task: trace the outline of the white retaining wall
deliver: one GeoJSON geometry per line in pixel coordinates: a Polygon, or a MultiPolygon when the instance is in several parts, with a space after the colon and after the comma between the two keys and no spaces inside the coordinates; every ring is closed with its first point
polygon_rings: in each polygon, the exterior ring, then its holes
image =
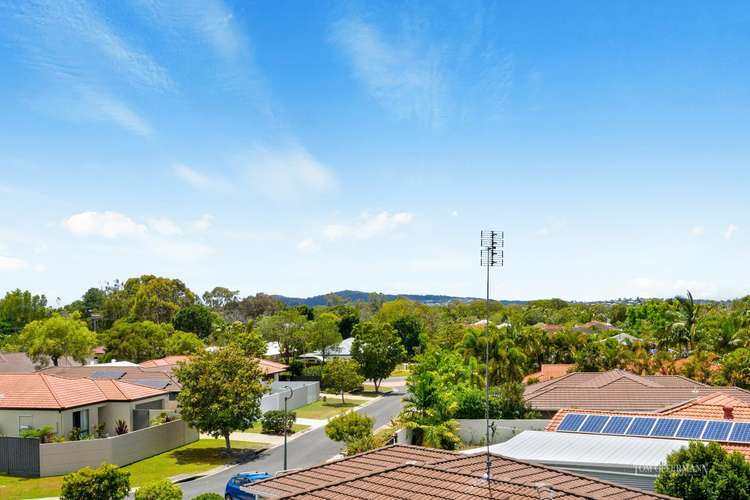
{"type": "Polygon", "coordinates": [[[122,466],[153,456],[198,440],[199,433],[180,419],[165,424],[151,427],[121,435],[108,438],[45,444],[40,445],[40,477],[66,474],[86,466],[97,467],[104,462],[122,466]]]}
{"type": "Polygon", "coordinates": [[[261,412],[265,412],[273,410],[283,410],[284,406],[284,398],[289,395],[289,391],[284,386],[289,386],[292,390],[292,396],[287,402],[287,409],[290,411],[318,400],[320,396],[320,384],[316,381],[290,381],[288,382],[275,382],[271,384],[272,393],[264,395],[261,401],[261,412]]]}
{"type": "MultiPolygon", "coordinates": [[[[490,444],[494,444],[504,442],[510,439],[524,430],[544,430],[550,421],[546,419],[495,419],[490,421],[490,425],[494,423],[494,434],[492,428],[490,428],[490,444]]],[[[459,427],[458,434],[464,443],[469,444],[485,444],[485,419],[458,419],[459,427]]]]}

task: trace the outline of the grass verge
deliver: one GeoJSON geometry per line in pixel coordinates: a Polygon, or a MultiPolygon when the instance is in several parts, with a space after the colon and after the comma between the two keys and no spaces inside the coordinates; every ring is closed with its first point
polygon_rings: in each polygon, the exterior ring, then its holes
{"type": "MultiPolygon", "coordinates": [[[[260,421],[256,421],[253,426],[245,430],[244,432],[262,433],[262,424],[260,421]]],[[[292,433],[303,431],[311,427],[307,425],[294,423],[292,427],[292,433]]],[[[270,435],[274,435],[275,434],[267,433],[270,435]]]]}
{"type": "Polygon", "coordinates": [[[295,410],[297,417],[302,418],[317,419],[321,420],[330,418],[360,405],[363,401],[353,402],[346,402],[342,404],[340,398],[332,398],[328,397],[327,401],[319,400],[299,408],[295,410]]]}

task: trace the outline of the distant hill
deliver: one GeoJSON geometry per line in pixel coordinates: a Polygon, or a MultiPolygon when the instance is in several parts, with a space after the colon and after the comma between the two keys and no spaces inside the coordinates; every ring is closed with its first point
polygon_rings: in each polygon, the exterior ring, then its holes
{"type": "MultiPolygon", "coordinates": [[[[352,290],[343,290],[327,294],[304,298],[289,297],[278,295],[274,296],[288,305],[295,305],[304,304],[311,307],[327,305],[329,295],[335,295],[347,302],[366,302],[370,296],[369,292],[356,291],[352,290]]],[[[464,302],[470,302],[476,300],[482,300],[478,298],[423,294],[381,294],[383,300],[388,301],[394,300],[398,298],[405,298],[428,305],[441,305],[449,303],[453,301],[464,302]]],[[[502,301],[506,304],[519,303],[524,303],[524,301],[502,301]]]]}

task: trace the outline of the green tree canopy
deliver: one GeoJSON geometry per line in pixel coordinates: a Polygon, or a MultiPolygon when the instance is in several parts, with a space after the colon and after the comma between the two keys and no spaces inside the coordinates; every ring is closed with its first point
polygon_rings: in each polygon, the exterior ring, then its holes
{"type": "Polygon", "coordinates": [[[359,324],[355,327],[351,353],[352,357],[360,364],[360,371],[365,378],[373,381],[377,393],[383,379],[387,378],[406,354],[400,338],[391,325],[371,322],[359,324]]]}
{"type": "Polygon", "coordinates": [[[179,309],[196,303],[197,297],[181,280],[158,277],[150,275],[145,275],[138,278],[131,278],[124,284],[125,296],[132,297],[130,311],[134,318],[141,320],[148,320],[158,323],[162,323],[171,321],[179,309]]]}
{"type": "Polygon", "coordinates": [[[362,383],[364,379],[359,373],[359,364],[354,360],[333,359],[325,364],[322,371],[322,384],[326,387],[334,390],[341,395],[342,403],[345,403],[344,393],[358,388],[362,383]]]}
{"type": "Polygon", "coordinates": [[[716,442],[704,443],[692,441],[688,447],[669,454],[666,466],[661,469],[655,481],[655,487],[657,492],[688,500],[737,500],[750,498],[750,465],[741,454],[734,452],[729,454],[716,442]]]}
{"type": "Polygon", "coordinates": [[[83,364],[86,362],[97,342],[96,335],[88,329],[86,322],[80,319],[80,314],[76,312],[67,317],[55,313],[48,319],[33,321],[24,327],[20,335],[20,342],[24,351],[36,362],[44,364],[50,359],[54,366],[58,366],[58,361],[61,357],[68,356],[83,364]]]}
{"type": "Polygon", "coordinates": [[[106,350],[106,359],[128,360],[137,363],[152,359],[162,358],[165,354],[167,341],[170,336],[174,334],[174,328],[170,323],[158,324],[151,321],[129,321],[125,319],[120,319],[115,322],[113,326],[102,334],[106,350]]]}
{"type": "Polygon", "coordinates": [[[228,450],[231,446],[229,437],[232,432],[247,429],[261,417],[260,401],[267,388],[262,382],[262,375],[256,360],[249,359],[237,346],[231,344],[214,352],[202,352],[189,363],[183,364],[174,373],[182,388],[178,398],[182,418],[199,431],[216,437],[223,436],[228,450]]]}
{"type": "Polygon", "coordinates": [[[167,338],[165,345],[165,353],[168,355],[187,355],[196,354],[202,351],[205,347],[205,345],[201,339],[195,334],[191,332],[176,331],[167,338]]]}
{"type": "Polygon", "coordinates": [[[371,417],[357,413],[352,411],[331,419],[325,427],[326,434],[331,440],[348,443],[359,440],[371,434],[375,420],[371,417]]]}
{"type": "Polygon", "coordinates": [[[17,289],[7,293],[0,301],[0,335],[10,335],[18,333],[30,322],[48,317],[50,313],[47,307],[47,298],[43,295],[33,295],[28,291],[23,291],[17,289]]]}
{"type": "Polygon", "coordinates": [[[338,328],[339,319],[335,314],[328,312],[323,312],[313,321],[308,321],[304,326],[303,334],[307,350],[320,352],[324,362],[326,357],[334,347],[342,341],[342,338],[338,328]]]}
{"type": "Polygon", "coordinates": [[[273,315],[264,317],[258,320],[255,327],[268,342],[279,342],[280,351],[286,363],[289,364],[290,360],[301,354],[305,346],[305,337],[303,328],[306,322],[305,318],[299,314],[296,310],[288,309],[273,315]]]}
{"type": "Polygon", "coordinates": [[[236,322],[243,327],[239,332],[235,334],[231,340],[233,342],[239,347],[246,356],[254,358],[260,358],[264,356],[267,350],[267,343],[257,330],[251,329],[245,329],[243,324],[236,322]]]}
{"type": "Polygon", "coordinates": [[[195,333],[199,337],[203,339],[207,338],[212,332],[212,325],[214,321],[214,315],[210,309],[205,306],[198,304],[192,304],[178,310],[172,321],[174,327],[178,330],[195,333]]]}

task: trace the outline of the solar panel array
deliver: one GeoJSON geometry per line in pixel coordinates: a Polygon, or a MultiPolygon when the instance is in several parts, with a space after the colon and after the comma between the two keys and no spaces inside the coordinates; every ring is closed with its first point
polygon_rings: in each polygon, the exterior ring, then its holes
{"type": "Polygon", "coordinates": [[[736,422],[724,420],[710,420],[646,417],[597,415],[589,414],[567,413],[557,428],[557,432],[574,432],[613,435],[619,435],[684,439],[698,439],[708,441],[714,441],[744,443],[750,443],[750,422],[736,422]]]}
{"type": "Polygon", "coordinates": [[[127,373],[124,371],[108,371],[105,370],[101,371],[96,371],[91,374],[90,378],[93,379],[116,380],[121,378],[127,373]]]}

